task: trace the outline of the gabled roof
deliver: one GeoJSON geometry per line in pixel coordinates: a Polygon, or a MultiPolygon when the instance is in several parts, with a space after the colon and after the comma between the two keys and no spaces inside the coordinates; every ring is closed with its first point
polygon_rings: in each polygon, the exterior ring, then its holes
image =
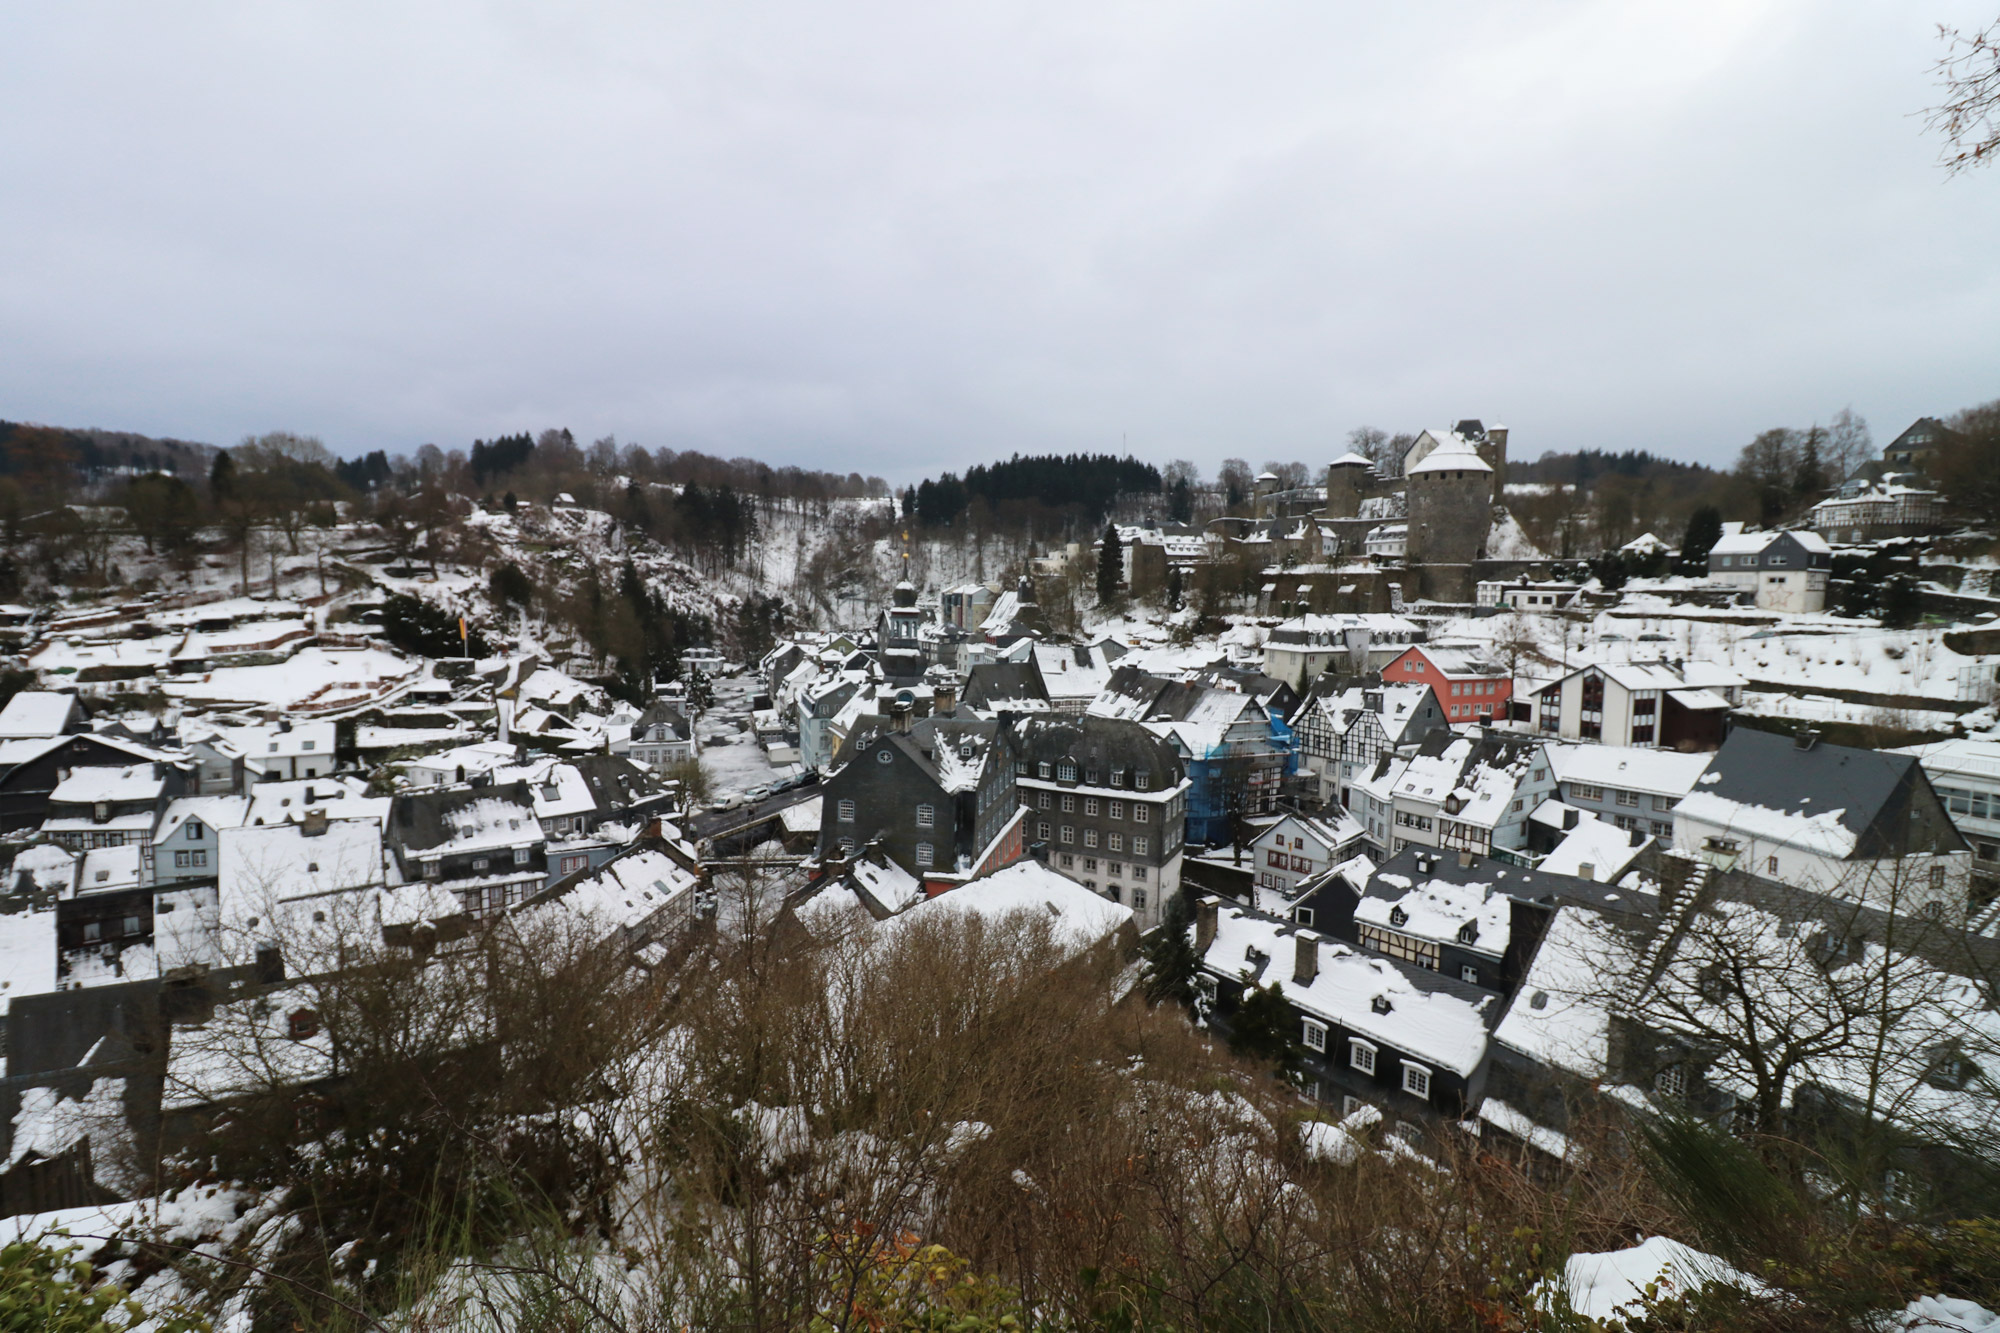
{"type": "Polygon", "coordinates": [[[991,709],[1010,702],[1035,701],[1046,704],[1050,698],[1040,666],[1032,656],[1025,661],[981,663],[971,667],[961,694],[961,702],[970,708],[991,709]]]}
{"type": "Polygon", "coordinates": [[[1962,837],[1942,818],[1936,847],[1906,846],[1911,806],[1930,789],[1916,756],[1818,742],[1805,749],[1791,737],[1741,726],[1733,730],[1678,812],[1707,823],[1736,828],[1771,841],[1799,845],[1836,857],[1897,855],[1922,850],[1958,851],[1966,848],[1962,837]]]}
{"type": "Polygon", "coordinates": [[[451,853],[545,841],[526,782],[501,785],[418,790],[396,794],[389,824],[390,835],[405,851],[451,853]]]}

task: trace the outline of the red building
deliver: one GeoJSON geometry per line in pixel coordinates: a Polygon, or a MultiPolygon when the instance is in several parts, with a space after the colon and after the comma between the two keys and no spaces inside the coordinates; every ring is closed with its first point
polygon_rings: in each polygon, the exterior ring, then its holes
{"type": "Polygon", "coordinates": [[[1503,666],[1464,649],[1427,645],[1413,645],[1386,664],[1381,673],[1385,683],[1430,685],[1449,722],[1454,724],[1472,722],[1485,718],[1507,719],[1514,681],[1503,666]]]}

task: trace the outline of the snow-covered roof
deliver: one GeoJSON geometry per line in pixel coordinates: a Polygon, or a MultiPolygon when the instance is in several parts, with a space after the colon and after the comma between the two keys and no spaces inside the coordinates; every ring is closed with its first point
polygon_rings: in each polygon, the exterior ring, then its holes
{"type": "Polygon", "coordinates": [[[49,798],[52,803],[69,804],[119,803],[157,799],[165,785],[165,775],[156,764],[147,763],[125,767],[88,767],[73,769],[56,786],[49,798]]]}
{"type": "Polygon", "coordinates": [[[1038,862],[1026,860],[923,901],[884,926],[893,929],[903,921],[936,919],[941,916],[977,917],[993,920],[1020,914],[1049,923],[1056,942],[1067,953],[1077,953],[1109,938],[1133,918],[1132,910],[1101,896],[1038,862]]]}
{"type": "Polygon", "coordinates": [[[166,807],[155,841],[164,841],[178,831],[191,818],[197,818],[208,828],[217,830],[239,826],[245,822],[251,805],[250,797],[220,795],[176,798],[166,807]]]}
{"type": "Polygon", "coordinates": [[[1407,470],[1407,475],[1446,471],[1493,472],[1492,467],[1475,453],[1470,442],[1454,433],[1445,433],[1439,447],[1429,452],[1422,460],[1407,470]]]}
{"type": "Polygon", "coordinates": [[[1330,466],[1336,467],[1357,465],[1367,467],[1375,466],[1372,460],[1352,450],[1333,460],[1330,466]]]}
{"type": "Polygon", "coordinates": [[[1630,833],[1589,811],[1579,811],[1579,821],[1537,867],[1542,872],[1590,879],[1600,883],[1613,883],[1626,871],[1651,839],[1641,837],[1636,843],[1630,833]]]}
{"type": "Polygon", "coordinates": [[[1728,532],[1729,525],[1725,525],[1725,534],[1710,550],[1711,555],[1758,555],[1782,536],[1789,535],[1807,552],[1815,554],[1831,554],[1831,546],[1818,534],[1808,529],[1780,529],[1749,532],[1728,532]]]}
{"type": "Polygon", "coordinates": [[[1486,1056],[1487,1025],[1499,1000],[1435,973],[1325,939],[1319,941],[1317,975],[1302,985],[1295,976],[1298,931],[1291,923],[1224,904],[1219,908],[1216,935],[1201,963],[1206,971],[1235,981],[1248,970],[1259,984],[1277,986],[1285,999],[1300,1011],[1463,1076],[1470,1075],[1486,1056]]]}
{"type": "Polygon", "coordinates": [[[1554,744],[1546,747],[1556,777],[1560,781],[1670,796],[1677,800],[1692,790],[1715,756],[1711,753],[1683,753],[1657,749],[1590,744],[1554,744]]]}
{"type": "Polygon", "coordinates": [[[594,874],[571,885],[558,896],[546,899],[523,910],[522,916],[529,920],[561,913],[589,921],[603,930],[633,930],[695,888],[699,878],[666,854],[648,848],[612,860],[594,874]]]}
{"type": "Polygon", "coordinates": [[[52,737],[63,734],[77,705],[76,697],[72,694],[46,691],[22,691],[15,694],[0,711],[0,739],[14,739],[52,737]]]}
{"type": "Polygon", "coordinates": [[[1355,908],[1354,920],[1427,940],[1451,942],[1497,956],[1504,953],[1511,937],[1512,899],[1489,884],[1424,877],[1415,882],[1400,874],[1378,872],[1355,908]],[[1469,925],[1474,932],[1469,940],[1460,935],[1469,925]]]}
{"type": "Polygon", "coordinates": [[[1638,956],[1626,938],[1601,916],[1580,907],[1562,906],[1552,918],[1524,976],[1493,1036],[1502,1044],[1541,1063],[1592,1080],[1605,1072],[1610,1024],[1610,1005],[1604,978],[1631,975],[1638,956]]]}
{"type": "Polygon", "coordinates": [[[141,849],[136,843],[118,846],[91,849],[84,853],[78,875],[77,888],[79,895],[119,891],[139,887],[142,881],[141,849]]]}
{"type": "Polygon", "coordinates": [[[15,856],[9,876],[10,892],[20,893],[37,892],[67,894],[75,885],[76,857],[59,844],[48,842],[24,848],[15,856]]]}
{"type": "Polygon", "coordinates": [[[271,824],[300,820],[307,810],[321,810],[331,819],[373,818],[379,825],[387,820],[392,798],[368,796],[366,783],[356,778],[335,777],[259,782],[250,789],[250,807],[241,823],[248,825],[271,824]]]}
{"type": "Polygon", "coordinates": [[[1675,812],[1687,820],[1766,842],[1788,846],[1835,859],[1852,857],[1857,845],[1857,834],[1841,822],[1846,814],[1845,807],[1812,811],[1779,809],[1752,803],[1733,800],[1705,791],[1697,791],[1682,799],[1675,812]]]}
{"type": "Polygon", "coordinates": [[[50,992],[55,989],[57,952],[54,910],[0,914],[0,1014],[6,1013],[13,997],[50,992]]]}
{"type": "Polygon", "coordinates": [[[302,825],[288,823],[225,829],[220,833],[219,888],[227,911],[240,903],[253,912],[260,903],[367,887],[383,882],[382,826],[373,819],[330,820],[322,834],[308,835],[302,825]]]}

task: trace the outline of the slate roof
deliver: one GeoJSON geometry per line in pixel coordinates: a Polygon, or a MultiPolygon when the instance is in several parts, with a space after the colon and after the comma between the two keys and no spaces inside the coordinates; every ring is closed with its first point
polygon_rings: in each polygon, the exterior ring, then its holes
{"type": "Polygon", "coordinates": [[[1659,912],[1655,896],[1573,876],[1546,873],[1486,858],[1473,857],[1470,866],[1462,866],[1457,855],[1426,848],[1408,847],[1380,866],[1363,891],[1363,897],[1399,901],[1419,880],[1441,880],[1454,885],[1481,885],[1515,900],[1551,906],[1579,906],[1606,915],[1651,918],[1659,912]],[[1418,857],[1425,857],[1425,868],[1418,870],[1418,857]]]}
{"type": "Polygon", "coordinates": [[[971,708],[991,708],[1004,703],[1026,700],[1048,702],[1049,696],[1039,664],[1031,657],[1021,662],[980,663],[971,668],[961,694],[961,702],[971,708]]]}
{"type": "Polygon", "coordinates": [[[456,816],[479,803],[490,801],[516,807],[521,822],[515,842],[542,841],[542,832],[534,811],[533,798],[526,782],[418,790],[396,794],[389,824],[390,837],[399,847],[414,854],[462,840],[453,822],[456,816]]]}
{"type": "Polygon", "coordinates": [[[1070,757],[1102,772],[1146,770],[1152,777],[1154,790],[1165,790],[1177,784],[1183,777],[1180,760],[1172,746],[1137,722],[1091,716],[1030,718],[1019,726],[1016,757],[1032,765],[1070,757]]]}
{"type": "MultiPolygon", "coordinates": [[[[1837,823],[1855,837],[1855,855],[1886,854],[1907,850],[1890,832],[1906,824],[1911,803],[1929,787],[1916,756],[1818,742],[1805,750],[1790,736],[1744,727],[1733,729],[1693,792],[1739,804],[1825,817],[1832,811],[1837,823]]],[[[1964,850],[1965,844],[1955,831],[1948,831],[1949,842],[1942,850],[1964,850]]]]}

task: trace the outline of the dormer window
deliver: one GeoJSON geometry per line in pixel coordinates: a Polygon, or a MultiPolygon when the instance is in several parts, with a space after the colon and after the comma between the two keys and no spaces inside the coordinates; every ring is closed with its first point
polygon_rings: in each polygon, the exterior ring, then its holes
{"type": "Polygon", "coordinates": [[[1135,771],[1133,779],[1133,787],[1138,790],[1150,790],[1150,774],[1148,770],[1140,769],[1135,771]]]}
{"type": "Polygon", "coordinates": [[[1077,767],[1072,763],[1064,762],[1058,766],[1057,777],[1059,781],[1074,782],[1077,776],[1077,767]]]}
{"type": "Polygon", "coordinates": [[[1469,920],[1457,931],[1457,938],[1460,943],[1470,944],[1476,941],[1479,931],[1478,923],[1469,920]]]}
{"type": "Polygon", "coordinates": [[[1371,1002],[1371,1011],[1378,1015],[1386,1015],[1392,1012],[1393,1007],[1389,999],[1383,995],[1376,995],[1371,1002]]]}
{"type": "Polygon", "coordinates": [[[107,802],[96,802],[93,807],[93,822],[102,823],[108,822],[111,818],[112,806],[107,802]]]}
{"type": "Polygon", "coordinates": [[[1407,912],[1399,906],[1395,906],[1390,910],[1389,919],[1392,926],[1399,928],[1407,924],[1408,918],[1407,912]]]}

